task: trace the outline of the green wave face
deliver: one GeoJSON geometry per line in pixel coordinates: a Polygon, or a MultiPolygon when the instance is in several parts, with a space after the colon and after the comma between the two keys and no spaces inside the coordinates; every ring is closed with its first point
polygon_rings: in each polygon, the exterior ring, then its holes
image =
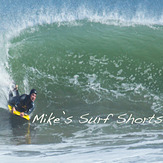
{"type": "Polygon", "coordinates": [[[125,110],[130,110],[130,105],[135,105],[138,101],[138,108],[145,106],[139,106],[141,102],[146,103],[149,99],[150,105],[144,107],[149,109],[153,108],[153,103],[155,103],[155,95],[159,98],[158,103],[160,110],[162,103],[162,98],[161,94],[163,91],[162,80],[163,82],[163,69],[162,50],[163,30],[161,26],[158,26],[153,29],[146,26],[134,26],[124,27],[85,21],[78,21],[73,24],[68,23],[64,23],[59,26],[58,24],[53,24],[37,26],[23,30],[19,35],[11,39],[11,44],[9,50],[10,60],[9,58],[9,63],[13,78],[20,86],[21,91],[28,90],[32,86],[39,90],[39,106],[43,111],[50,107],[50,111],[57,107],[65,107],[69,109],[77,107],[80,102],[83,106],[83,110],[87,109],[90,103],[94,109],[94,104],[98,104],[97,111],[99,106],[106,109],[116,102],[116,107],[122,106],[125,110]],[[129,103],[128,108],[125,107],[129,103]]]}

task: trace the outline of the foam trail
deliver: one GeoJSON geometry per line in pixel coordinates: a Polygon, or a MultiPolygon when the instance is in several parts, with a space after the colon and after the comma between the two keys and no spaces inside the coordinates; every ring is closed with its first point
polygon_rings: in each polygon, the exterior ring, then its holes
{"type": "Polygon", "coordinates": [[[0,50],[1,48],[0,57],[0,108],[6,108],[7,106],[8,95],[10,84],[11,86],[12,81],[10,76],[6,69],[8,66],[7,58],[8,50],[8,45],[5,40],[5,37],[2,35],[0,35],[0,50]]]}
{"type": "Polygon", "coordinates": [[[11,84],[11,80],[9,75],[7,71],[5,70],[3,65],[1,63],[0,68],[0,108],[6,108],[7,104],[8,97],[9,87],[11,84]]]}

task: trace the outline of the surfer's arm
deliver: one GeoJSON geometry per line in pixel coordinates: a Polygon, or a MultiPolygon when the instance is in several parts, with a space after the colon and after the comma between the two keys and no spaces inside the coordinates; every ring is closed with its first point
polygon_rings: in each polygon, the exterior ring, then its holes
{"type": "Polygon", "coordinates": [[[22,117],[26,114],[23,112],[21,112],[20,115],[22,117]]]}
{"type": "Polygon", "coordinates": [[[34,108],[34,104],[29,110],[27,113],[28,115],[32,113],[35,107],[34,108]]]}
{"type": "Polygon", "coordinates": [[[24,94],[20,96],[19,97],[17,100],[17,101],[14,106],[15,106],[16,110],[20,111],[21,106],[22,107],[24,99],[25,101],[26,94],[24,94]]]}
{"type": "Polygon", "coordinates": [[[15,108],[13,105],[12,109],[12,113],[17,110],[15,108]]]}

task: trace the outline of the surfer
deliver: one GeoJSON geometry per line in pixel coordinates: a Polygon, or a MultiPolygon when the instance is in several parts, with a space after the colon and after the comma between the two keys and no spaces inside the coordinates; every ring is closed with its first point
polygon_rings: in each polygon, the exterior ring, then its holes
{"type": "Polygon", "coordinates": [[[12,112],[16,111],[16,110],[22,113],[20,115],[22,118],[25,114],[29,114],[28,115],[33,111],[35,107],[34,106],[34,102],[36,98],[37,94],[37,91],[34,89],[31,90],[29,95],[25,94],[24,94],[20,96],[19,95],[18,89],[18,85],[16,85],[13,91],[12,93],[12,91],[10,91],[9,96],[9,103],[13,108],[12,107],[12,112]],[[16,94],[17,95],[13,96],[13,92],[16,94]]]}

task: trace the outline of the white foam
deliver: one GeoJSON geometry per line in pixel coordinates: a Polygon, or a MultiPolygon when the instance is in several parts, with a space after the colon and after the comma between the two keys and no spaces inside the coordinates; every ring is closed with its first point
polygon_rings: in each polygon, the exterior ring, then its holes
{"type": "Polygon", "coordinates": [[[34,27],[38,25],[51,24],[55,23],[59,25],[57,26],[64,25],[81,25],[81,23],[77,23],[82,20],[86,20],[89,22],[101,23],[102,24],[120,26],[128,26],[143,25],[151,27],[152,26],[159,25],[163,26],[163,12],[160,16],[150,15],[146,10],[140,9],[138,8],[136,12],[131,16],[129,13],[128,15],[123,11],[121,14],[121,10],[115,9],[110,10],[102,9],[104,11],[97,11],[96,9],[92,9],[86,6],[87,5],[82,5],[77,8],[74,10],[71,9],[71,6],[67,5],[68,6],[64,5],[62,9],[58,9],[58,8],[54,6],[48,7],[42,7],[31,10],[30,9],[23,12],[18,10],[17,15],[11,15],[8,20],[3,21],[4,27],[8,32],[7,38],[11,38],[18,34],[25,29],[34,27]]]}
{"type": "Polygon", "coordinates": [[[7,58],[8,50],[8,44],[6,42],[5,38],[3,34],[0,34],[0,50],[1,48],[0,57],[0,108],[7,108],[7,102],[8,98],[9,88],[12,83],[12,82],[11,78],[9,74],[6,70],[6,69],[8,66],[7,58]]]}

